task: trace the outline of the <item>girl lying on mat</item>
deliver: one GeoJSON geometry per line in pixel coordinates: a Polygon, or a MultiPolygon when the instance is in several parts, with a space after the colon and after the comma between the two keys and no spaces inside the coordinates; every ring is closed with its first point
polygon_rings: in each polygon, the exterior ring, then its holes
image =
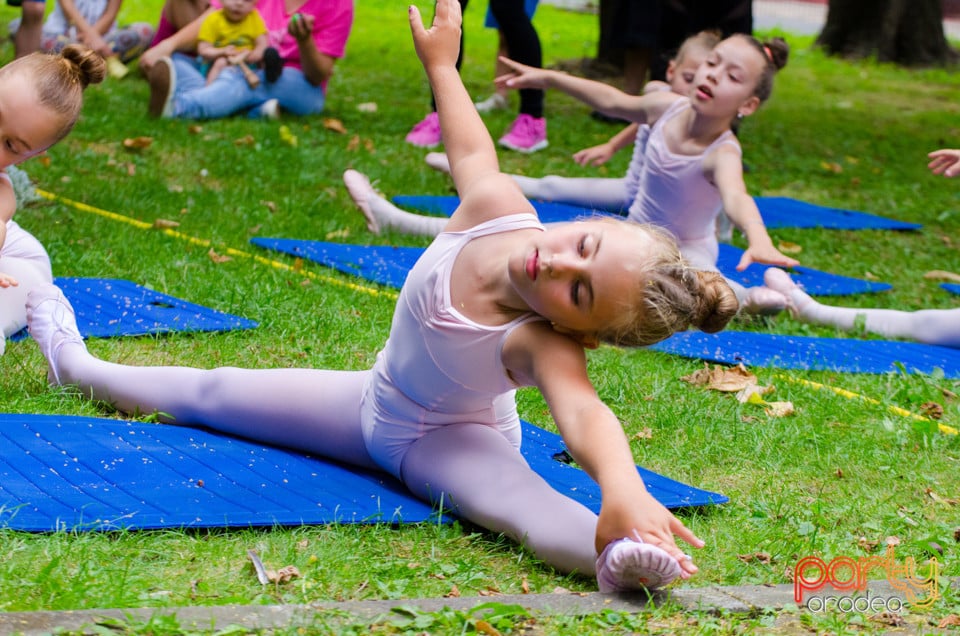
{"type": "Polygon", "coordinates": [[[0,354],[4,352],[5,338],[26,326],[25,302],[28,292],[35,287],[52,281],[52,271],[49,257],[40,243],[12,220],[17,206],[13,185],[5,169],[44,151],[68,134],[78,118],[82,103],[82,91],[90,84],[102,81],[106,72],[103,59],[92,51],[78,45],[69,45],[58,55],[36,53],[17,59],[0,69],[0,137],[4,141],[0,148],[0,331],[0,354]]]}
{"type": "MultiPolygon", "coordinates": [[[[695,267],[717,272],[718,244],[715,225],[721,209],[745,235],[749,245],[736,269],[742,270],[754,262],[791,267],[799,262],[775,249],[753,199],[747,192],[743,177],[741,147],[732,130],[735,121],[753,114],[771,94],[775,73],[787,63],[788,46],[781,37],[763,43],[750,36],[739,34],[720,41],[698,68],[686,96],[663,90],[639,96],[630,95],[604,83],[576,77],[561,72],[531,67],[504,59],[512,74],[497,78],[498,85],[516,89],[560,89],[604,114],[651,126],[649,134],[642,139],[633,199],[624,205],[629,208],[628,220],[643,223],[654,223],[670,231],[677,239],[682,253],[695,267]]],[[[782,295],[763,286],[748,288],[729,280],[746,312],[763,314],[778,313],[786,304],[782,295]]],[[[354,173],[343,175],[352,197],[371,222],[391,223],[379,196],[354,173]]],[[[518,178],[519,185],[529,197],[540,196],[535,180],[518,178]]]]}
{"type": "Polygon", "coordinates": [[[397,301],[389,339],[370,371],[156,367],[133,367],[106,362],[89,354],[75,326],[73,311],[57,287],[50,285],[31,294],[28,308],[30,331],[48,360],[51,383],[77,385],[85,397],[109,402],[124,412],[159,413],[177,423],[202,426],[391,473],[422,499],[448,504],[460,517],[525,544],[542,560],[560,570],[595,576],[602,591],[657,588],[698,571],[691,558],[676,544],[675,536],[698,548],[702,542],[650,494],[640,478],[620,422],[598,396],[587,375],[585,349],[602,341],[629,346],[651,344],[691,325],[710,332],[721,330],[738,309],[735,295],[719,274],[693,270],[682,258],[674,242],[652,227],[610,219],[544,228],[513,179],[499,172],[495,147],[456,70],[461,19],[457,0],[438,0],[432,27],[426,31],[415,6],[408,13],[415,47],[436,96],[443,135],[461,205],[411,271],[397,301]],[[513,393],[520,386],[536,386],[542,392],[570,453],[600,486],[603,498],[600,516],[554,490],[526,464],[519,450],[521,428],[513,393]]]}

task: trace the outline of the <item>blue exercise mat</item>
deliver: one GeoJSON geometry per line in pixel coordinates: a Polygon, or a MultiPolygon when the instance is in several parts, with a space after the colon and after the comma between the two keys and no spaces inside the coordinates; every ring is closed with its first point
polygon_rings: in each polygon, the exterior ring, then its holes
{"type": "Polygon", "coordinates": [[[948,379],[960,378],[960,349],[950,348],[911,342],[781,335],[749,332],[725,331],[715,334],[690,331],[677,334],[651,347],[659,351],[707,361],[734,365],[740,363],[750,367],[770,367],[784,369],[823,370],[850,373],[869,373],[880,374],[899,371],[898,362],[909,373],[929,374],[940,368],[948,379]]]}
{"type": "MultiPolygon", "coordinates": [[[[397,288],[401,287],[410,269],[422,253],[423,247],[370,246],[295,239],[253,238],[252,244],[316,262],[345,273],[355,275],[370,281],[397,288]]],[[[810,268],[798,266],[791,275],[810,295],[842,295],[882,291],[890,288],[889,284],[869,281],[821,272],[810,268]]],[[[748,287],[762,284],[763,273],[768,266],[757,264],[750,265],[744,272],[737,272],[735,268],[743,252],[736,247],[720,244],[718,266],[724,275],[748,287]]]]}
{"type": "MultiPolygon", "coordinates": [[[[57,278],[54,282],[59,286],[74,308],[80,333],[86,338],[155,334],[179,331],[219,331],[254,328],[258,324],[253,321],[182,300],[172,296],[151,290],[126,280],[91,278],[57,278]]],[[[26,329],[14,335],[11,339],[21,339],[27,337],[26,329]]]]}
{"type": "Polygon", "coordinates": [[[946,283],[941,283],[941,287],[947,291],[954,294],[960,295],[960,284],[946,283]]]}
{"type": "MultiPolygon", "coordinates": [[[[857,230],[861,229],[914,230],[921,228],[920,224],[905,222],[863,212],[821,206],[785,197],[754,197],[765,225],[770,228],[815,228],[857,230]]],[[[615,212],[560,203],[532,200],[531,202],[543,223],[562,222],[598,214],[610,214],[621,216],[615,212]]],[[[430,195],[399,195],[392,198],[394,204],[440,215],[450,216],[459,204],[459,197],[451,195],[434,196],[430,195]]]]}
{"type": "MultiPolygon", "coordinates": [[[[382,473],[361,470],[291,451],[189,427],[135,423],[79,416],[0,414],[0,527],[34,532],[165,528],[180,527],[205,528],[344,523],[411,523],[439,519],[432,507],[412,496],[398,481],[382,473]]],[[[552,457],[563,449],[561,437],[524,422],[522,452],[532,467],[557,489],[599,512],[600,494],[598,486],[584,472],[552,457]]],[[[650,493],[669,508],[725,503],[729,498],[719,494],[700,490],[638,467],[650,493]]]]}

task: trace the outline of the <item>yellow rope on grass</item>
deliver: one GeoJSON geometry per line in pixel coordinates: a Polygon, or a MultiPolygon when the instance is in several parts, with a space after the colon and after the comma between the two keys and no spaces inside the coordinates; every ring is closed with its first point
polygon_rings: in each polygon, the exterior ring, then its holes
{"type": "MultiPolygon", "coordinates": [[[[858,399],[874,405],[884,405],[880,401],[845,389],[816,382],[804,379],[791,377],[784,374],[775,374],[776,378],[785,380],[789,382],[800,384],[818,389],[822,389],[829,390],[836,394],[849,399],[858,399]]],[[[900,416],[928,423],[936,421],[894,405],[887,405],[888,411],[900,416]]],[[[938,430],[942,433],[952,435],[957,435],[959,431],[956,428],[937,422],[938,430]]]]}
{"type": "MultiPolygon", "coordinates": [[[[153,224],[66,198],[37,188],[37,194],[46,199],[63,204],[78,210],[98,215],[108,219],[124,223],[140,229],[158,231],[168,236],[193,244],[209,248],[213,247],[211,241],[195,237],[170,228],[155,227],[153,224]]],[[[225,246],[220,248],[229,256],[246,259],[281,270],[293,272],[305,276],[310,279],[368,294],[377,297],[384,297],[395,301],[398,296],[396,292],[353,283],[299,269],[291,265],[230,247],[225,246]]]]}

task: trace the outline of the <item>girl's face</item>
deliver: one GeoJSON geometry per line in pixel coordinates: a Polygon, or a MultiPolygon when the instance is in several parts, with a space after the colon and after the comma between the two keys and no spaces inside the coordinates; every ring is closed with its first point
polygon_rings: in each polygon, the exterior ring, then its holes
{"type": "Polygon", "coordinates": [[[759,98],[754,95],[757,83],[765,67],[766,62],[759,51],[744,38],[734,36],[722,41],[707,55],[706,59],[696,72],[690,97],[694,106],[698,112],[732,119],[739,114],[745,116],[752,114],[760,104],[759,98]]]}
{"type": "Polygon", "coordinates": [[[14,72],[0,75],[0,169],[19,163],[45,150],[56,141],[62,122],[62,117],[51,109],[40,104],[36,91],[27,74],[19,72],[14,72]]]}
{"type": "Polygon", "coordinates": [[[666,72],[666,77],[672,91],[678,94],[686,96],[691,96],[697,70],[705,61],[710,53],[709,49],[697,46],[691,46],[680,59],[671,61],[666,72]]]}
{"type": "Polygon", "coordinates": [[[509,267],[510,279],[516,291],[531,310],[551,321],[557,330],[590,336],[613,322],[620,312],[620,307],[637,293],[637,276],[643,270],[644,256],[652,246],[653,237],[637,227],[624,232],[615,224],[597,221],[584,221],[550,226],[511,256],[509,267]]]}

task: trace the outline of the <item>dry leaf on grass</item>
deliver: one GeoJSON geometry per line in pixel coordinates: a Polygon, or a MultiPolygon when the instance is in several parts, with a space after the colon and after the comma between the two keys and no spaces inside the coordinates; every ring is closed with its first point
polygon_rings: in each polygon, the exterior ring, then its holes
{"type": "Polygon", "coordinates": [[[227,262],[232,260],[231,256],[222,255],[218,254],[212,247],[208,252],[208,258],[215,263],[222,263],[227,262]]]}
{"type": "Polygon", "coordinates": [[[290,565],[283,567],[276,571],[267,569],[266,574],[269,582],[277,584],[285,583],[297,577],[301,576],[300,572],[296,566],[290,565]]]}
{"type": "Polygon", "coordinates": [[[960,615],[952,614],[947,616],[940,620],[938,624],[938,628],[942,629],[950,627],[960,626],[960,615]]]}
{"type": "Polygon", "coordinates": [[[772,417],[783,417],[792,415],[796,412],[793,403],[788,401],[779,401],[777,402],[769,402],[765,403],[765,412],[772,417]]]}
{"type": "Polygon", "coordinates": [[[941,270],[930,270],[922,276],[926,279],[951,282],[960,283],[960,274],[941,270]]]}
{"type": "Polygon", "coordinates": [[[803,249],[801,245],[791,242],[787,241],[780,241],[778,245],[778,249],[781,253],[786,254],[797,254],[802,253],[803,249]]]}
{"type": "Polygon", "coordinates": [[[238,146],[252,146],[256,143],[256,139],[252,135],[248,134],[233,141],[234,145],[238,146]]]}
{"type": "Polygon", "coordinates": [[[357,105],[357,110],[361,112],[374,113],[378,111],[378,106],[376,102],[365,102],[357,105]]]}
{"type": "Polygon", "coordinates": [[[123,147],[131,151],[138,151],[150,147],[153,142],[153,138],[148,136],[140,136],[132,138],[127,138],[123,140],[123,147]]]}
{"type": "Polygon", "coordinates": [[[645,427],[639,431],[634,435],[635,439],[641,440],[652,439],[653,436],[652,429],[648,427],[645,427]]]}
{"type": "Polygon", "coordinates": [[[323,118],[323,127],[329,130],[342,134],[346,134],[347,130],[344,124],[339,119],[333,118],[323,118]]]}
{"type": "Polygon", "coordinates": [[[155,229],[170,229],[179,227],[180,223],[175,221],[159,218],[154,220],[152,227],[155,229]]]}
{"type": "Polygon", "coordinates": [[[770,564],[773,560],[770,554],[763,552],[757,552],[750,554],[739,554],[737,558],[745,563],[749,563],[755,561],[764,564],[770,564]]]}
{"type": "Polygon", "coordinates": [[[292,133],[289,127],[285,125],[281,125],[278,132],[281,140],[285,143],[295,148],[298,146],[298,140],[297,136],[292,133]]]}
{"type": "Polygon", "coordinates": [[[457,598],[461,596],[461,593],[457,586],[454,584],[448,592],[443,597],[450,598],[457,598]]]}
{"type": "Polygon", "coordinates": [[[735,392],[743,390],[747,386],[757,384],[757,379],[755,375],[747,370],[741,363],[735,367],[723,367],[715,364],[712,370],[706,362],[703,368],[679,379],[694,385],[723,392],[735,392]]]}
{"type": "Polygon", "coordinates": [[[479,618],[474,625],[477,633],[486,635],[487,636],[501,636],[501,632],[494,627],[488,622],[479,618]]]}

